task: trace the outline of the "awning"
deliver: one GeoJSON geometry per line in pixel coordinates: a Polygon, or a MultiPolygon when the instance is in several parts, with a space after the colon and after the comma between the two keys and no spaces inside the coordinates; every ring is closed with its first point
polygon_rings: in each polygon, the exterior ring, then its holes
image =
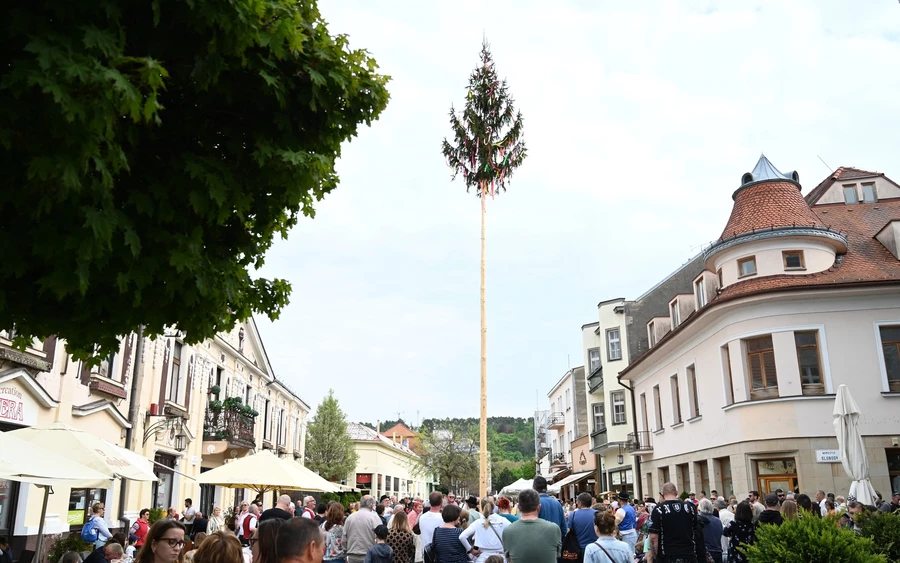
{"type": "Polygon", "coordinates": [[[573,474],[563,479],[557,483],[555,483],[549,488],[556,491],[561,491],[563,486],[571,485],[579,482],[590,477],[596,473],[593,471],[584,472],[573,474]]]}
{"type": "Polygon", "coordinates": [[[568,472],[571,470],[569,468],[565,468],[548,474],[544,476],[548,483],[553,481],[554,479],[558,477],[564,473],[568,472]]]}
{"type": "Polygon", "coordinates": [[[110,443],[91,433],[76,429],[59,422],[47,425],[24,428],[11,432],[17,437],[55,452],[104,474],[107,479],[118,478],[149,482],[157,481],[158,477],[153,473],[150,461],[131,451],[110,443]]]}

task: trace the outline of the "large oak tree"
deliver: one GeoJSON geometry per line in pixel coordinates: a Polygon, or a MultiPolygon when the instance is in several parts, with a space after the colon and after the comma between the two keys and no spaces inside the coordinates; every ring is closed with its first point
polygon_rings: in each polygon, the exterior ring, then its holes
{"type": "Polygon", "coordinates": [[[65,339],[77,358],[102,357],[119,348],[116,337],[142,325],[151,336],[174,324],[194,342],[228,329],[255,311],[275,318],[288,300],[290,286],[285,280],[256,278],[249,270],[260,267],[276,235],[284,237],[301,215],[314,216],[314,204],[338,185],[334,164],[343,143],[378,116],[387,104],[386,77],[377,73],[376,63],[365,51],[351,49],[345,36],[330,33],[313,0],[47,1],[10,0],[0,23],[0,175],[0,249],[0,328],[16,327],[18,345],[54,334],[65,339]]]}

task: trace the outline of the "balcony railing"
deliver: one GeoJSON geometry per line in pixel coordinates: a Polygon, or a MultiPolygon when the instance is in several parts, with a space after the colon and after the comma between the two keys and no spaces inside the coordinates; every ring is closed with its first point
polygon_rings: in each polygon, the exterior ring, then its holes
{"type": "Polygon", "coordinates": [[[552,412],[548,417],[548,428],[561,428],[565,426],[565,418],[564,413],[560,412],[552,412]]]}
{"type": "Polygon", "coordinates": [[[605,426],[597,429],[591,434],[592,446],[592,450],[604,447],[609,443],[607,428],[605,426]]]}
{"type": "Polygon", "coordinates": [[[254,435],[255,417],[243,412],[238,408],[232,407],[224,407],[218,411],[213,411],[207,408],[204,424],[204,440],[226,440],[232,445],[241,447],[252,448],[256,446],[254,435]]]}
{"type": "Polygon", "coordinates": [[[633,453],[652,452],[653,450],[651,442],[651,433],[648,431],[637,431],[639,432],[631,433],[628,436],[627,447],[628,451],[633,453]]]}

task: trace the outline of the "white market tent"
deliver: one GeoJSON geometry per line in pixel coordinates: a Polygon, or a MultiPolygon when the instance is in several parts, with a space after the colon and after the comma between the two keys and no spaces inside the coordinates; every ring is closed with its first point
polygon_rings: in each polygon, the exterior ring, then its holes
{"type": "Polygon", "coordinates": [[[533,480],[529,480],[520,478],[520,479],[511,484],[506,486],[501,489],[499,494],[502,496],[517,496],[522,491],[533,487],[533,480]]]}

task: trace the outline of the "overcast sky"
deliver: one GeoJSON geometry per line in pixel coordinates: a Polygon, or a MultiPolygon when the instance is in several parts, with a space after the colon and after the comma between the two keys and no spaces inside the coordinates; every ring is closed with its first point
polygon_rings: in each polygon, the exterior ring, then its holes
{"type": "Polygon", "coordinates": [[[349,33],[352,46],[367,48],[390,77],[391,102],[382,117],[343,149],[339,188],[318,205],[315,220],[302,219],[287,241],[276,243],[261,274],[292,281],[292,300],[277,322],[257,319],[273,367],[314,409],[331,387],[351,420],[376,420],[479,415],[479,203],[450,173],[440,152],[440,142],[449,132],[447,114],[451,104],[463,105],[467,76],[476,64],[483,32],[490,40],[499,76],[506,77],[524,119],[529,156],[506,194],[488,204],[488,340],[489,414],[529,417],[569,366],[582,365],[580,325],[596,320],[596,303],[615,297],[635,298],[691,258],[721,233],[731,211],[731,195],[763,151],[782,172],[798,170],[805,194],[829,174],[829,170],[843,165],[881,171],[900,181],[900,5],[896,0],[755,2],[595,2],[319,0],[331,33],[349,33]]]}

